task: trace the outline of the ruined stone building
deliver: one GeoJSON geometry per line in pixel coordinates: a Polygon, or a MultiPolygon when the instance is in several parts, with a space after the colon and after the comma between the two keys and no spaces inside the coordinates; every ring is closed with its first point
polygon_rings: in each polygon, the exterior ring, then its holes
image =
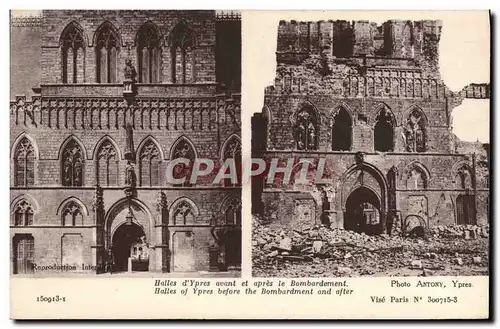
{"type": "Polygon", "coordinates": [[[253,180],[252,191],[253,213],[259,213],[273,225],[290,226],[319,223],[369,234],[408,232],[418,227],[425,229],[437,225],[460,224],[484,224],[488,222],[489,196],[489,165],[486,144],[461,142],[452,132],[452,110],[466,98],[489,99],[489,84],[471,84],[456,94],[446,87],[440,77],[438,63],[438,47],[442,25],[440,21],[388,21],[381,25],[366,21],[325,21],[313,22],[281,21],[279,25],[276,57],[277,72],[274,84],[266,89],[262,113],[257,113],[252,120],[252,153],[269,161],[274,158],[280,159],[280,166],[284,167],[288,158],[296,159],[289,183],[282,174],[272,182],[266,181],[265,174],[253,180]],[[303,165],[298,163],[300,158],[310,159],[309,183],[294,183],[303,165]],[[326,181],[319,184],[312,183],[321,159],[325,162],[323,177],[326,181]]]}
{"type": "Polygon", "coordinates": [[[239,15],[211,11],[47,10],[38,17],[11,18],[11,98],[10,109],[11,217],[10,224],[12,273],[32,273],[35,264],[46,272],[60,273],[60,265],[77,272],[99,273],[113,271],[196,272],[238,270],[241,264],[241,187],[224,181],[212,184],[218,166],[229,156],[237,160],[241,157],[240,125],[241,25],[239,15]],[[167,183],[166,170],[170,160],[187,157],[191,165],[174,167],[176,177],[189,175],[195,157],[215,160],[214,174],[196,182],[174,185],[167,183]]]}

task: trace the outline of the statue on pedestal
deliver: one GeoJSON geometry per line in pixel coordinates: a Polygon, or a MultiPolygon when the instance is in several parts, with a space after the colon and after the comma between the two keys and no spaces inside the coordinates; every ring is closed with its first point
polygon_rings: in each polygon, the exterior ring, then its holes
{"type": "Polygon", "coordinates": [[[124,69],[123,94],[129,104],[133,102],[132,101],[134,94],[134,85],[137,73],[130,59],[126,59],[126,64],[124,69]]]}
{"type": "Polygon", "coordinates": [[[126,179],[125,184],[130,187],[135,187],[136,183],[135,169],[130,161],[127,162],[126,171],[126,179]]]}
{"type": "Polygon", "coordinates": [[[132,62],[129,58],[128,60],[127,58],[124,70],[124,76],[125,80],[128,80],[132,82],[135,82],[135,79],[137,74],[135,69],[133,65],[132,66],[132,62]]]}

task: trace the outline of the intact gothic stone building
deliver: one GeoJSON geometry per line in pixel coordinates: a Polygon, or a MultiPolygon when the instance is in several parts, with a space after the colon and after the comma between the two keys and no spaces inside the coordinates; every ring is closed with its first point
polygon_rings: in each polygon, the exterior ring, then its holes
{"type": "Polygon", "coordinates": [[[283,174],[270,184],[262,178],[253,179],[252,195],[253,213],[259,213],[273,225],[289,226],[319,223],[371,234],[409,232],[417,227],[424,229],[437,225],[460,224],[486,224],[488,220],[489,198],[489,177],[488,144],[460,142],[452,132],[452,110],[466,98],[489,98],[489,84],[472,84],[456,94],[448,89],[440,78],[438,63],[438,47],[442,25],[440,21],[388,21],[381,25],[366,21],[325,21],[313,22],[281,21],[278,28],[277,56],[277,73],[274,85],[266,88],[263,112],[253,116],[252,155],[266,159],[279,158],[282,167],[288,158],[296,159],[290,182],[283,181],[283,174]],[[300,158],[311,159],[310,184],[294,184],[301,169],[300,158]],[[312,184],[320,159],[325,159],[324,184],[312,184]]]}
{"type": "MultiPolygon", "coordinates": [[[[11,102],[10,106],[11,212],[12,272],[21,274],[34,272],[33,264],[57,275],[63,265],[72,271],[93,273],[127,271],[192,272],[239,270],[241,263],[241,187],[224,181],[212,184],[218,166],[230,156],[240,162],[241,152],[240,129],[241,23],[238,15],[208,11],[167,11],[97,10],[61,11],[48,10],[39,17],[11,18],[11,102]],[[168,162],[177,158],[188,158],[193,164],[194,158],[209,158],[216,162],[214,174],[192,184],[171,185],[165,180],[168,162]]],[[[176,166],[174,175],[190,174],[190,166],[176,166]]]]}

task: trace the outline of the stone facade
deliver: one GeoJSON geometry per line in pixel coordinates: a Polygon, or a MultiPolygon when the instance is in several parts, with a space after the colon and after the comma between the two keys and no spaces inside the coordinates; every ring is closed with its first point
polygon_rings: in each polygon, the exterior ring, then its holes
{"type": "Polygon", "coordinates": [[[325,21],[313,22],[281,21],[278,28],[277,57],[277,72],[274,85],[266,88],[263,111],[254,115],[252,122],[253,135],[252,144],[253,156],[269,160],[278,158],[282,167],[290,157],[294,160],[291,181],[282,180],[282,175],[272,182],[266,181],[264,175],[253,180],[252,194],[253,212],[261,214],[274,225],[292,227],[304,221],[374,234],[407,231],[419,226],[425,229],[436,225],[457,224],[484,224],[488,222],[489,196],[489,160],[485,145],[459,141],[452,132],[451,111],[466,98],[489,98],[489,84],[471,84],[456,94],[445,86],[439,75],[438,50],[441,28],[441,21],[388,21],[381,25],[366,21],[325,21]],[[303,158],[310,159],[309,176],[313,177],[324,160],[323,184],[294,184],[302,167],[298,162],[303,158]]]}
{"type": "MultiPolygon", "coordinates": [[[[241,188],[222,183],[211,184],[217,169],[228,156],[227,147],[241,149],[240,96],[241,22],[237,15],[217,14],[213,11],[47,10],[37,19],[16,18],[11,20],[12,93],[16,95],[10,106],[11,130],[11,230],[13,273],[29,273],[31,265],[76,265],[76,271],[83,272],[82,264],[91,267],[91,272],[125,271],[129,269],[128,256],[132,258],[132,269],[164,272],[223,271],[241,268],[241,188]],[[179,157],[212,159],[217,164],[213,175],[193,184],[173,185],[166,182],[166,171],[169,161],[179,157]]],[[[60,272],[55,266],[46,271],[60,272]]]]}

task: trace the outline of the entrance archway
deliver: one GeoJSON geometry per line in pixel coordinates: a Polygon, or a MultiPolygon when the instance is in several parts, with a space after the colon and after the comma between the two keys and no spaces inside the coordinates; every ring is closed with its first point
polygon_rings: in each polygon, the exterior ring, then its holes
{"type": "Polygon", "coordinates": [[[344,216],[344,229],[351,230],[360,233],[364,232],[366,234],[370,235],[381,234],[383,229],[381,218],[381,205],[379,197],[369,188],[362,186],[352,191],[346,201],[346,210],[344,216]]]}
{"type": "Polygon", "coordinates": [[[147,271],[149,266],[149,250],[144,230],[138,225],[134,223],[129,224],[131,225],[123,224],[117,228],[112,237],[112,246],[111,248],[113,256],[113,272],[121,272],[129,270],[129,257],[131,260],[131,271],[147,271]]]}
{"type": "Polygon", "coordinates": [[[154,231],[154,222],[152,214],[144,203],[138,199],[134,198],[130,199],[124,198],[119,200],[109,208],[105,216],[103,237],[104,243],[104,247],[102,251],[106,260],[106,269],[112,271],[128,271],[128,257],[132,257],[132,271],[154,271],[158,269],[156,251],[156,235],[154,231]]]}

